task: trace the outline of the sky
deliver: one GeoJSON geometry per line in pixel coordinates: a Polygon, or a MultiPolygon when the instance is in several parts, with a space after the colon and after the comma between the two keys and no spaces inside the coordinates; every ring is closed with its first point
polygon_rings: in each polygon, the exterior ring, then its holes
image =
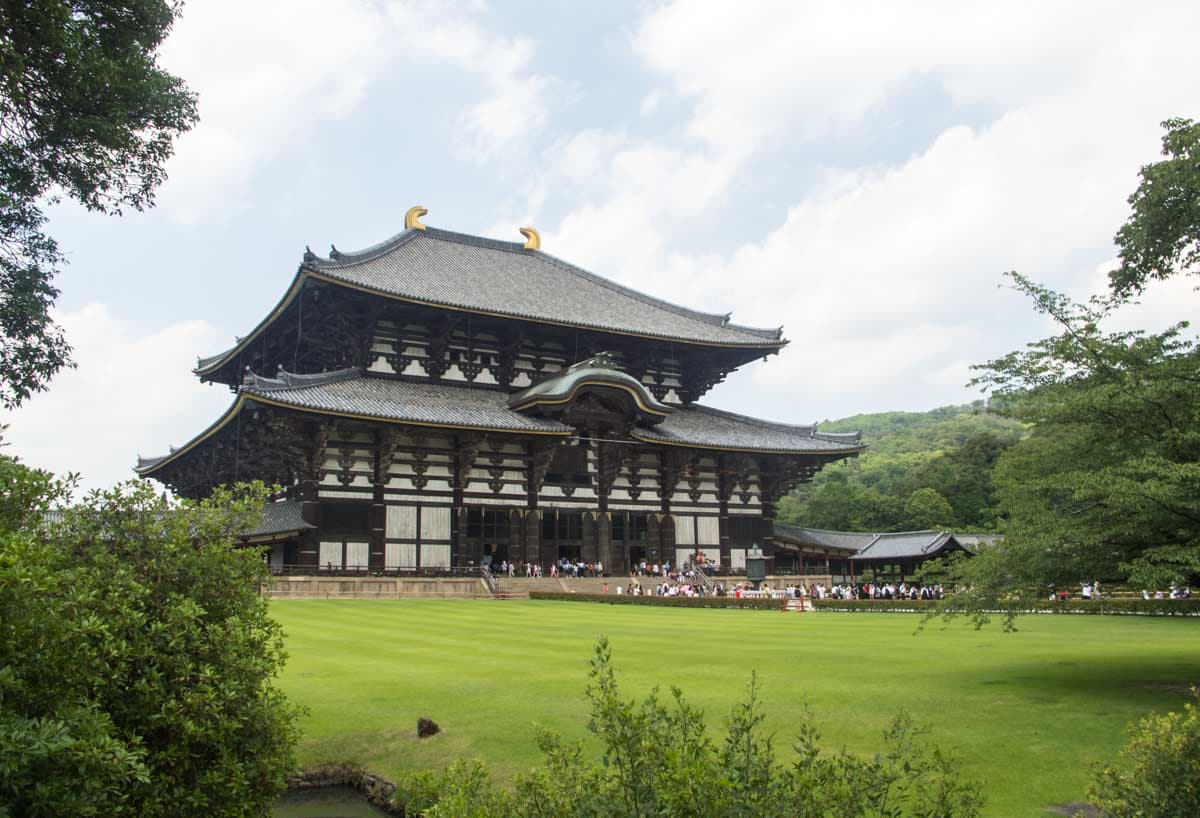
{"type": "MultiPolygon", "coordinates": [[[[521,224],[538,227],[545,251],[653,295],[755,326],[783,326],[791,343],[780,355],[745,367],[704,397],[704,404],[796,424],[884,410],[920,410],[977,399],[969,368],[1052,333],[1023,297],[1004,286],[1003,272],[1014,269],[1078,298],[1103,289],[1140,166],[1158,158],[1163,119],[1200,116],[1199,4],[1193,2],[903,3],[707,2],[506,3],[331,0],[191,0],[161,52],[161,62],[199,94],[200,124],[180,140],[153,210],[111,219],[66,203],[49,209],[50,229],[68,256],[56,316],[74,347],[76,365],[14,413],[0,414],[9,453],[57,473],[78,472],[89,489],[129,478],[134,460],[184,443],[214,420],[232,399],[226,386],[200,384],[191,372],[197,358],[225,349],[278,302],[306,248],[361,249],[401,231],[408,207],[426,205],[429,225],[516,241],[521,224]]],[[[1200,313],[1194,281],[1158,284],[1120,322],[1156,329],[1200,313]]]]}

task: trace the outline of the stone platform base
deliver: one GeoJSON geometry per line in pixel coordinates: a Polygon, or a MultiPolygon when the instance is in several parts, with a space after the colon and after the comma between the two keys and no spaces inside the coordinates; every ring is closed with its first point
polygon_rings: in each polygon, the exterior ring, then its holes
{"type": "Polygon", "coordinates": [[[359,599],[445,598],[463,599],[491,596],[480,578],[447,578],[361,577],[280,576],[274,578],[271,584],[263,588],[263,595],[275,598],[336,598],[359,599]]]}

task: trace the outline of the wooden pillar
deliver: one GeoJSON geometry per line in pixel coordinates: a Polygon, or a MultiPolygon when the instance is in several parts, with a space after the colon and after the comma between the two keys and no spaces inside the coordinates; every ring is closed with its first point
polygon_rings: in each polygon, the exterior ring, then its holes
{"type": "MultiPolygon", "coordinates": [[[[557,562],[558,556],[557,529],[557,524],[555,524],[553,530],[553,536],[548,540],[544,537],[540,537],[540,560],[543,565],[548,568],[551,564],[557,562]]],[[[547,517],[552,517],[556,519],[557,513],[554,509],[542,510],[542,522],[544,527],[545,521],[547,517]]]]}
{"type": "Polygon", "coordinates": [[[582,515],[582,528],[581,533],[582,539],[580,553],[581,560],[586,563],[595,563],[598,558],[598,530],[597,519],[599,512],[591,511],[585,511],[582,515]]]}
{"type": "Polygon", "coordinates": [[[384,501],[384,486],[376,481],[373,490],[373,497],[369,515],[368,564],[369,569],[383,569],[385,562],[386,509],[384,501]]]}
{"type": "Polygon", "coordinates": [[[319,559],[320,523],[317,481],[313,479],[304,479],[300,485],[301,513],[304,521],[318,527],[314,529],[308,529],[301,532],[298,542],[297,551],[297,564],[305,566],[317,566],[319,559]]]}
{"type": "Polygon", "coordinates": [[[646,560],[648,564],[662,563],[661,540],[661,532],[663,515],[659,513],[648,514],[647,523],[647,551],[646,560]]]}
{"type": "MultiPolygon", "coordinates": [[[[515,508],[510,510],[508,517],[509,529],[509,537],[508,560],[515,562],[527,561],[524,539],[524,521],[525,511],[515,508]]],[[[482,560],[482,550],[481,548],[480,561],[482,560]]]]}
{"type": "Polygon", "coordinates": [[[618,573],[616,563],[624,561],[615,559],[612,537],[611,513],[607,511],[600,511],[596,520],[597,560],[602,563],[604,572],[617,576],[624,571],[623,567],[618,573]]]}
{"type": "Polygon", "coordinates": [[[531,564],[540,564],[545,568],[549,566],[541,561],[541,548],[542,512],[536,509],[526,509],[523,514],[524,544],[524,559],[531,564]]]}
{"type": "Polygon", "coordinates": [[[672,515],[666,514],[663,518],[660,528],[661,546],[663,552],[662,561],[670,560],[673,568],[678,568],[678,561],[676,558],[676,548],[675,521],[672,515]]]}

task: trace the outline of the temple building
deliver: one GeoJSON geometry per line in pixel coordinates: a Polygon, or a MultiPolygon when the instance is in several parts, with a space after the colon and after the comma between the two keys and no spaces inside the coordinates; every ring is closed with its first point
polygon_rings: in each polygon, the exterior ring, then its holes
{"type": "Polygon", "coordinates": [[[160,457],[139,458],[136,471],[186,497],[202,497],[220,484],[258,479],[283,488],[248,541],[268,546],[273,567],[399,571],[474,566],[503,560],[549,564],[562,558],[603,563],[606,572],[620,573],[642,560],[680,564],[702,553],[706,561],[737,570],[753,542],[775,557],[774,517],[777,500],[829,463],[856,455],[864,448],[857,434],[823,434],[814,426],[776,423],[710,408],[698,401],[733,370],[776,353],[787,344],[780,328],[752,328],[642,294],[542,252],[537,231],[524,227],[525,242],[498,241],[424,226],[422,207],[407,213],[403,233],[357,253],[332,249],[326,258],[307,251],[285,294],[256,327],[223,353],[200,359],[194,373],[203,381],[228,385],[234,396],[229,409],[192,440],[160,457]]]}

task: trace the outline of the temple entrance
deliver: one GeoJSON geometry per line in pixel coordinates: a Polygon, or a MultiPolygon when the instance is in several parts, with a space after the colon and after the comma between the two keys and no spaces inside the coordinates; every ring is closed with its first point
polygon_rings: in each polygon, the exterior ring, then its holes
{"type": "Polygon", "coordinates": [[[556,560],[567,560],[578,563],[582,558],[582,548],[584,543],[583,530],[583,512],[575,511],[547,510],[542,519],[542,531],[543,547],[555,556],[556,560]]]}
{"type": "Polygon", "coordinates": [[[510,546],[511,533],[510,516],[510,508],[471,507],[467,509],[466,544],[469,553],[479,555],[480,563],[495,568],[503,562],[512,560],[510,546]]]}

